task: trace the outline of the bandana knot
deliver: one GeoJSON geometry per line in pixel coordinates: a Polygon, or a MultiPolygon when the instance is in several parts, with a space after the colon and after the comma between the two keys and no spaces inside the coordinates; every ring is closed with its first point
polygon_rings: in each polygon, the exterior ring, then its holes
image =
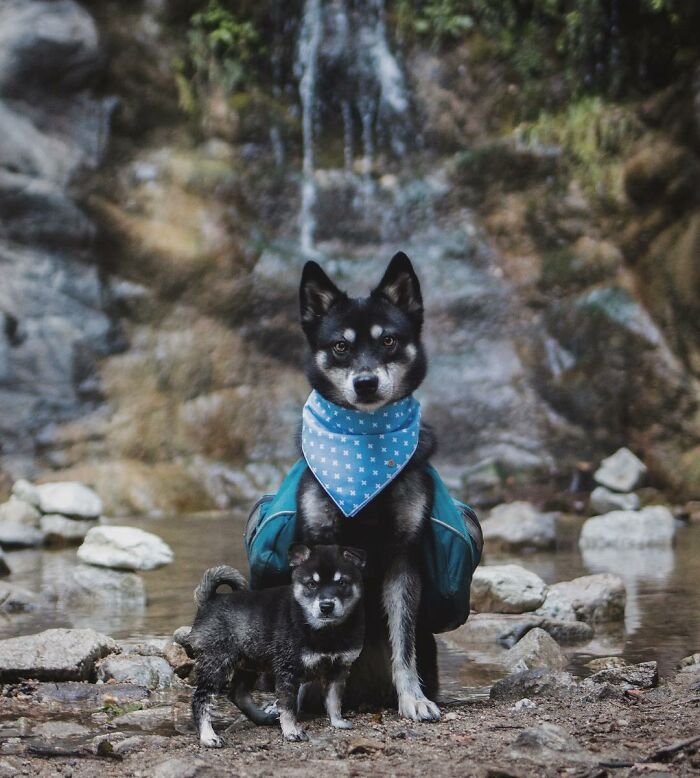
{"type": "Polygon", "coordinates": [[[353,517],[400,473],[413,455],[418,445],[421,412],[419,402],[411,396],[369,412],[348,409],[328,401],[314,390],[305,403],[302,415],[302,450],[308,466],[321,485],[345,516],[353,517]]]}

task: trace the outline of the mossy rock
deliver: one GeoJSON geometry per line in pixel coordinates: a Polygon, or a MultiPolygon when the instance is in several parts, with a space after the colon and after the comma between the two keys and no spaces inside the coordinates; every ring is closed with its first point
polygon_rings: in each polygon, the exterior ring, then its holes
{"type": "Polygon", "coordinates": [[[461,183],[480,188],[496,183],[508,190],[523,188],[532,182],[552,175],[556,172],[560,153],[553,147],[520,144],[510,140],[491,142],[459,153],[455,161],[455,178],[461,183]]]}

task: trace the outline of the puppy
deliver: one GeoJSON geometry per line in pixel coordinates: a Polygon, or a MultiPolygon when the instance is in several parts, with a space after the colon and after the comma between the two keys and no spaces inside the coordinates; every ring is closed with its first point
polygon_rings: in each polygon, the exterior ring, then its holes
{"type": "Polygon", "coordinates": [[[198,610],[188,641],[195,657],[197,684],[191,703],[201,745],[220,748],[224,743],[212,728],[210,716],[211,695],[225,691],[242,712],[256,724],[272,724],[278,717],[258,708],[250,696],[259,672],[271,673],[274,681],[283,738],[292,741],[309,739],[295,716],[299,686],[306,681],[319,681],[323,690],[327,712],[333,727],[350,728],[351,724],[340,715],[345,680],[350,667],[361,652],[364,634],[364,615],[361,603],[363,592],[362,572],[366,556],[360,550],[332,545],[307,546],[295,543],[289,550],[289,562],[292,572],[291,585],[250,592],[244,578],[230,566],[219,566],[206,571],[194,595],[198,610]],[[217,593],[216,588],[227,583],[233,591],[229,593],[217,593]]]}
{"type": "Polygon", "coordinates": [[[309,345],[307,375],[314,391],[304,408],[301,438],[303,454],[309,466],[302,478],[297,496],[297,539],[304,544],[346,544],[363,549],[368,554],[365,592],[366,634],[363,652],[349,677],[347,701],[351,704],[397,705],[400,715],[416,721],[439,720],[440,712],[434,700],[438,690],[437,652],[433,635],[420,624],[421,580],[419,546],[433,506],[433,485],[425,467],[435,447],[432,433],[420,420],[420,406],[412,396],[426,375],[427,361],[421,340],[423,305],[419,281],[406,254],[395,254],[378,286],[365,298],[351,298],[337,287],[315,261],[305,264],[300,285],[300,320],[309,345]]]}

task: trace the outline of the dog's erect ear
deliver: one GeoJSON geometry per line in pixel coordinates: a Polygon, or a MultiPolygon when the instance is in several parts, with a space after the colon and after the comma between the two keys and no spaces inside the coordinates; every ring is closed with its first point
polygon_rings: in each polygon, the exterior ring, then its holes
{"type": "Polygon", "coordinates": [[[423,312],[423,302],[419,282],[410,260],[404,252],[397,252],[390,262],[384,275],[378,286],[372,292],[372,296],[382,296],[411,316],[422,322],[423,312]]]}
{"type": "Polygon", "coordinates": [[[328,312],[335,303],[347,295],[340,291],[317,263],[309,260],[304,266],[300,286],[300,312],[302,325],[306,327],[312,324],[328,312]]]}
{"type": "Polygon", "coordinates": [[[364,569],[366,562],[366,552],[361,549],[349,547],[344,547],[342,550],[342,556],[348,561],[349,561],[355,565],[360,569],[364,569]]]}
{"type": "Polygon", "coordinates": [[[288,564],[293,568],[300,565],[309,559],[311,552],[307,546],[302,544],[293,544],[289,547],[288,554],[288,564]]]}

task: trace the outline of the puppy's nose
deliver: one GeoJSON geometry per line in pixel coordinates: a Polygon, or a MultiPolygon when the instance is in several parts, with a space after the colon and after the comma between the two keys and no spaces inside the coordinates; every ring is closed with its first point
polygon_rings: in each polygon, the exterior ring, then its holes
{"type": "Polygon", "coordinates": [[[322,614],[326,616],[331,614],[334,609],[334,600],[321,600],[319,603],[319,608],[322,614]]]}
{"type": "Polygon", "coordinates": [[[376,375],[368,373],[359,375],[354,378],[353,385],[356,395],[361,398],[371,398],[376,393],[378,386],[378,378],[376,375]]]}

